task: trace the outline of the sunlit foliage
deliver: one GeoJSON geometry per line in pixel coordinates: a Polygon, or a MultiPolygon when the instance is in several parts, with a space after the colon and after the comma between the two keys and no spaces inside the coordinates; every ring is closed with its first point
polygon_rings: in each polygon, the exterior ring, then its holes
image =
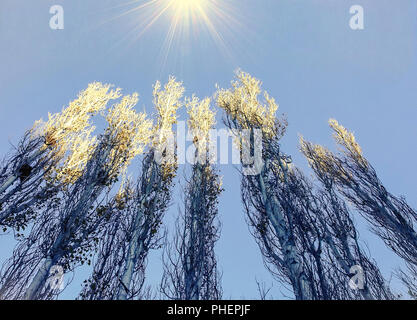
{"type": "MultiPolygon", "coordinates": [[[[124,96],[122,100],[112,108],[109,111],[106,117],[108,124],[105,134],[107,134],[111,137],[110,140],[116,147],[111,150],[110,160],[114,167],[120,170],[126,169],[132,159],[143,152],[146,146],[150,141],[152,134],[152,121],[147,119],[145,113],[138,114],[133,108],[137,103],[138,99],[138,94],[124,96]]],[[[111,178],[120,171],[111,169],[110,178],[111,178]]]]}
{"type": "Polygon", "coordinates": [[[215,113],[210,107],[211,99],[207,98],[200,101],[197,97],[193,96],[192,98],[187,100],[186,103],[189,118],[188,125],[192,133],[193,137],[193,141],[197,150],[203,155],[208,152],[209,145],[210,141],[210,129],[212,129],[216,123],[215,117],[215,113]]]}
{"type": "Polygon", "coordinates": [[[249,74],[239,70],[236,74],[236,80],[232,81],[232,89],[219,89],[217,93],[217,103],[219,107],[226,111],[233,121],[237,123],[241,129],[249,129],[254,128],[261,129],[265,137],[270,139],[281,134],[284,124],[277,121],[276,116],[276,112],[278,109],[278,105],[272,97],[265,91],[263,93],[264,101],[260,100],[260,94],[262,93],[261,82],[249,74]]]}
{"type": "Polygon", "coordinates": [[[177,122],[177,111],[183,104],[181,99],[185,90],[181,82],[177,82],[174,77],[170,77],[162,90],[161,82],[157,81],[153,88],[153,103],[157,113],[157,122],[154,128],[153,144],[153,148],[162,155],[165,156],[161,164],[163,172],[164,179],[171,180],[175,175],[177,168],[177,162],[176,155],[170,153],[174,148],[174,141],[172,128],[177,122]]]}
{"type": "Polygon", "coordinates": [[[177,82],[174,77],[170,77],[168,82],[164,86],[163,91],[160,81],[156,82],[153,88],[153,103],[157,113],[157,124],[155,128],[156,132],[154,143],[156,144],[165,142],[169,135],[172,134],[172,126],[177,123],[177,110],[183,105],[181,99],[185,90],[181,82],[177,82]]]}
{"type": "Polygon", "coordinates": [[[43,148],[49,148],[51,153],[62,159],[58,165],[54,167],[52,172],[49,172],[50,178],[54,177],[57,180],[65,184],[74,182],[81,175],[86,163],[93,152],[96,139],[93,135],[95,128],[91,121],[91,118],[104,110],[110,100],[116,99],[121,96],[120,89],[111,90],[111,85],[104,85],[98,82],[89,85],[87,89],[79,93],[78,98],[69,103],[69,105],[60,112],[53,115],[49,114],[48,121],[44,122],[42,120],[35,122],[33,133],[37,135],[41,135],[45,137],[45,144],[43,148]]]}
{"type": "Polygon", "coordinates": [[[330,127],[332,128],[334,132],[333,136],[335,141],[341,146],[345,149],[345,153],[350,157],[357,160],[363,167],[367,167],[367,160],[363,157],[362,150],[360,146],[356,141],[354,134],[346,129],[335,120],[330,118],[329,123],[330,127]]]}

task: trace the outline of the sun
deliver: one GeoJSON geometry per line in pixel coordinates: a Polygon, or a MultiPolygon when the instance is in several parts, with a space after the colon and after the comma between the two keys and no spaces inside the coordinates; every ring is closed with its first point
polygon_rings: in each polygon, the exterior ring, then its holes
{"type": "Polygon", "coordinates": [[[187,23],[190,25],[202,24],[210,28],[214,27],[212,22],[213,17],[211,17],[215,12],[219,13],[219,2],[215,0],[164,0],[166,4],[168,10],[171,14],[171,26],[175,25],[179,28],[181,24],[187,23]]]}
{"type": "Polygon", "coordinates": [[[198,12],[198,11],[202,12],[207,6],[207,0],[171,0],[173,6],[175,11],[179,14],[185,16],[186,16],[192,12],[198,12]]]}
{"type": "Polygon", "coordinates": [[[212,40],[226,55],[230,56],[230,48],[225,40],[224,33],[239,30],[241,33],[246,27],[235,17],[239,9],[234,5],[240,0],[131,0],[116,7],[131,7],[119,15],[110,19],[112,20],[121,18],[127,15],[134,16],[137,23],[126,35],[137,40],[150,30],[152,26],[156,25],[161,26],[160,21],[165,21],[167,29],[165,40],[161,47],[161,53],[162,59],[166,60],[169,54],[178,51],[174,49],[181,46],[192,37],[199,38],[204,34],[209,34],[212,40]]]}

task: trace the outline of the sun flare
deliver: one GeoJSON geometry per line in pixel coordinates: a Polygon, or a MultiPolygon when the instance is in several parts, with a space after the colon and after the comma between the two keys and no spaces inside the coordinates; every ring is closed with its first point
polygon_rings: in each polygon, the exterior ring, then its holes
{"type": "Polygon", "coordinates": [[[171,1],[175,12],[180,15],[184,15],[182,16],[185,17],[191,13],[194,12],[198,13],[199,12],[204,12],[204,10],[207,6],[207,0],[169,0],[167,1],[171,1]]]}
{"type": "Polygon", "coordinates": [[[165,40],[161,47],[161,57],[165,62],[171,53],[178,54],[178,49],[186,43],[192,41],[192,39],[200,41],[207,41],[207,35],[224,54],[231,57],[230,40],[225,41],[225,33],[232,34],[235,40],[237,32],[245,30],[245,26],[236,18],[237,12],[237,7],[231,3],[237,3],[233,0],[132,0],[132,1],[120,4],[116,7],[131,7],[110,20],[122,18],[127,15],[136,17],[137,24],[124,37],[131,37],[137,40],[150,30],[155,25],[157,30],[165,23],[167,28],[165,40]]]}

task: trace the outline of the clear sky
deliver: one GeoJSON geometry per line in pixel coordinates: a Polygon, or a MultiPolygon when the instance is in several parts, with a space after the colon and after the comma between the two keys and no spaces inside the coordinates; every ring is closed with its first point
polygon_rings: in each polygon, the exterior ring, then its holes
{"type": "MultiPolygon", "coordinates": [[[[124,89],[125,93],[140,92],[139,110],[151,110],[152,84],[157,80],[166,81],[171,74],[184,82],[187,95],[212,96],[216,83],[223,87],[228,86],[235,70],[241,68],[263,81],[264,86],[280,105],[280,112],[288,115],[289,127],[283,142],[283,149],[293,156],[294,162],[307,171],[308,165],[298,151],[298,134],[303,134],[308,139],[334,148],[327,123],[329,118],[335,118],[345,126],[354,131],[368,158],[389,190],[395,194],[405,196],[413,207],[417,207],[416,190],[417,172],[415,168],[417,127],[417,1],[413,0],[217,0],[216,9],[207,15],[217,33],[205,27],[201,18],[192,23],[181,22],[175,33],[170,48],[166,39],[174,15],[172,10],[165,11],[157,21],[144,32],[145,27],[158,9],[154,6],[119,16],[146,1],[140,1],[124,6],[129,0],[0,0],[0,154],[4,155],[36,120],[58,111],[91,82],[96,81],[114,84],[124,89]],[[49,9],[52,5],[62,5],[64,9],[64,30],[51,30],[49,9]],[[351,5],[361,5],[364,9],[364,30],[352,30],[349,26],[351,5]]],[[[258,248],[248,230],[240,203],[239,178],[232,165],[218,167],[224,177],[225,191],[220,200],[220,217],[223,225],[221,238],[217,246],[218,261],[223,274],[224,298],[257,298],[255,278],[270,284],[273,280],[264,267],[258,248]]],[[[399,260],[385,248],[380,240],[369,234],[367,227],[359,217],[355,216],[362,239],[388,279],[394,269],[401,265],[399,260]]],[[[160,251],[151,253],[147,271],[148,283],[158,285],[161,275],[160,251]]],[[[79,293],[81,279],[89,275],[86,268],[77,270],[74,281],[60,298],[73,298],[79,293]]],[[[0,262],[6,258],[15,242],[9,236],[1,236],[0,262]]],[[[181,204],[177,187],[172,207],[167,213],[167,226],[174,219],[181,204]]],[[[275,282],[272,292],[275,299],[291,295],[275,282]]],[[[219,110],[219,128],[223,127],[219,110]]]]}

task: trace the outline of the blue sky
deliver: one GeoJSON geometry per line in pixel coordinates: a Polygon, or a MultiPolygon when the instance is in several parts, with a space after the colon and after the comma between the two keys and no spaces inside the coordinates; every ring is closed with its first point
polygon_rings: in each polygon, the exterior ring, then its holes
{"type": "MultiPolygon", "coordinates": [[[[208,32],[193,26],[176,39],[170,51],[165,50],[164,42],[172,14],[167,12],[139,38],[139,34],[151,11],[139,11],[111,20],[134,6],[114,7],[128,0],[1,0],[0,5],[0,154],[4,155],[10,148],[10,141],[15,144],[36,119],[47,117],[48,112],[57,112],[91,82],[96,81],[116,84],[127,93],[140,92],[139,109],[151,110],[152,84],[157,80],[166,81],[171,73],[184,83],[187,95],[212,96],[216,83],[223,87],[228,86],[235,70],[241,68],[263,81],[264,87],[280,104],[280,112],[286,114],[289,122],[288,131],[282,142],[284,150],[293,156],[294,162],[307,171],[308,165],[298,151],[298,133],[311,140],[334,148],[327,123],[329,118],[335,118],[344,125],[354,131],[367,157],[376,169],[381,179],[391,192],[405,196],[413,207],[417,207],[415,182],[417,178],[415,167],[417,127],[417,2],[413,0],[394,1],[390,0],[241,0],[217,1],[235,20],[222,21],[217,19],[215,24],[224,41],[224,47],[214,40],[208,32]],[[364,6],[365,30],[353,31],[349,26],[349,8],[356,4],[364,6]],[[64,6],[65,30],[50,30],[49,25],[49,8],[56,4],[64,6]]],[[[219,166],[224,179],[225,191],[220,200],[220,215],[223,226],[217,252],[223,276],[225,298],[257,298],[255,278],[269,284],[273,280],[265,269],[258,249],[247,228],[240,203],[239,180],[233,166],[219,166]]],[[[355,216],[362,240],[366,244],[388,279],[393,269],[401,265],[400,261],[384,247],[380,240],[368,233],[367,227],[359,217],[355,216]]],[[[158,285],[161,274],[160,252],[152,252],[147,273],[149,284],[158,285]]],[[[63,293],[62,298],[74,298],[80,289],[79,280],[88,275],[86,269],[78,269],[73,284],[63,293]]],[[[0,261],[4,260],[15,241],[3,235],[0,250],[0,261]]],[[[180,190],[176,188],[173,207],[167,213],[167,224],[177,215],[180,190]]],[[[275,283],[272,293],[276,299],[290,294],[275,283]]],[[[223,127],[219,110],[219,128],[223,127]]]]}

